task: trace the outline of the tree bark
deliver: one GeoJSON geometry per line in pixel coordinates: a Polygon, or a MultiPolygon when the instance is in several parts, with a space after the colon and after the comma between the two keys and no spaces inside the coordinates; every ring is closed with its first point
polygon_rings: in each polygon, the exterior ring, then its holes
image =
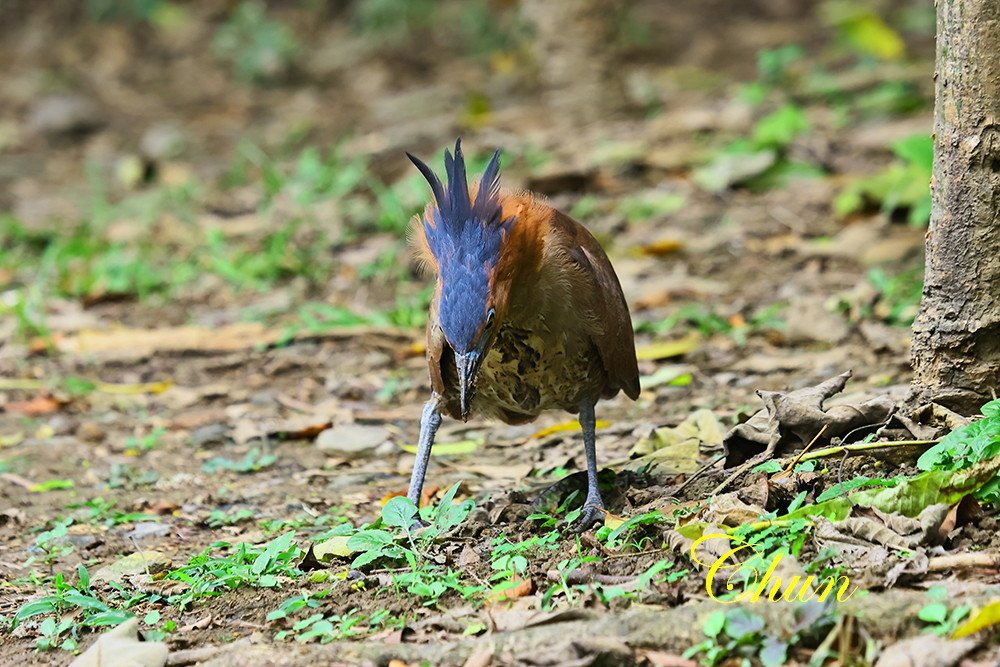
{"type": "Polygon", "coordinates": [[[913,330],[912,362],[915,370],[913,385],[918,395],[969,415],[995,395],[1000,384],[1000,0],[937,0],[937,32],[934,172],[932,182],[933,207],[927,238],[923,299],[913,330]]]}

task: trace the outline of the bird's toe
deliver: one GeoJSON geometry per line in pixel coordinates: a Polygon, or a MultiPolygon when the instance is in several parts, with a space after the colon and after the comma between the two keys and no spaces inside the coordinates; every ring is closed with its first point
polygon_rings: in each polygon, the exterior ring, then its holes
{"type": "Polygon", "coordinates": [[[584,505],[582,513],[579,519],[574,526],[574,530],[578,533],[582,533],[594,527],[603,523],[606,512],[602,503],[591,503],[589,502],[584,505]]]}

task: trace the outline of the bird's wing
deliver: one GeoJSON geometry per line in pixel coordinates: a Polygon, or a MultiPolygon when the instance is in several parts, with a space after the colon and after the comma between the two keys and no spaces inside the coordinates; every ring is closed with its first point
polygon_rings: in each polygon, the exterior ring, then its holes
{"type": "Polygon", "coordinates": [[[553,209],[550,225],[564,240],[570,258],[588,279],[592,293],[591,306],[594,316],[602,326],[592,339],[600,354],[611,385],[615,389],[619,388],[633,400],[638,397],[640,389],[632,323],[625,298],[618,278],[605,252],[598,241],[584,226],[558,210],[553,209]]]}

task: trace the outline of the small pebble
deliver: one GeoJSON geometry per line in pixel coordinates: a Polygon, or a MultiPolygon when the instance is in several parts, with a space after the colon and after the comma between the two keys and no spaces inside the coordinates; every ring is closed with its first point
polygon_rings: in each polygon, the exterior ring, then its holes
{"type": "Polygon", "coordinates": [[[98,423],[91,421],[82,421],[77,428],[75,435],[79,440],[90,443],[98,443],[103,441],[107,435],[105,431],[98,423]]]}

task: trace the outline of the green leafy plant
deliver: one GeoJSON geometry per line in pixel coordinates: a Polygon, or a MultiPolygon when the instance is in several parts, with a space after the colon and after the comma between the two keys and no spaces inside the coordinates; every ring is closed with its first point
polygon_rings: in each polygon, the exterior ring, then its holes
{"type": "MultiPolygon", "coordinates": [[[[663,523],[666,519],[661,512],[655,510],[649,512],[630,517],[614,529],[604,526],[597,531],[596,538],[604,542],[610,549],[620,549],[627,541],[630,536],[641,526],[663,523]]],[[[637,550],[642,550],[642,542],[635,542],[632,546],[637,550]]]]}
{"type": "Polygon", "coordinates": [[[294,622],[289,629],[280,631],[275,636],[275,640],[279,641],[293,638],[297,641],[303,643],[314,641],[325,644],[334,641],[353,638],[376,632],[389,627],[402,627],[403,619],[393,615],[387,610],[380,610],[370,614],[364,614],[354,608],[345,613],[328,615],[321,613],[315,613],[306,618],[294,622]]]}
{"type": "Polygon", "coordinates": [[[951,635],[962,621],[971,613],[971,607],[967,605],[960,605],[950,609],[946,602],[949,596],[947,588],[940,586],[934,586],[927,590],[927,595],[932,601],[922,607],[918,612],[918,618],[928,625],[925,631],[944,636],[951,635]]]}
{"type": "Polygon", "coordinates": [[[620,202],[618,208],[619,212],[630,224],[663,217],[682,210],[687,200],[683,194],[654,191],[647,191],[642,193],[627,197],[620,202]]]}
{"type": "MultiPolygon", "coordinates": [[[[983,418],[972,422],[953,431],[921,455],[917,462],[917,468],[927,471],[942,471],[962,470],[1000,455],[1000,398],[989,402],[982,406],[981,411],[983,418]]],[[[976,496],[980,501],[996,505],[1000,503],[1000,473],[985,484],[976,492],[976,496]]]]}
{"type": "Polygon", "coordinates": [[[78,581],[76,585],[69,584],[62,573],[57,573],[52,580],[52,592],[28,601],[18,609],[12,620],[14,628],[30,619],[40,616],[46,616],[37,628],[38,634],[36,645],[39,650],[58,648],[65,650],[73,650],[77,647],[81,628],[118,625],[134,615],[129,612],[113,608],[97,597],[90,585],[90,574],[82,564],[77,569],[78,581]]]}
{"type": "Polygon", "coordinates": [[[749,137],[732,141],[724,147],[705,165],[692,172],[692,179],[707,191],[714,193],[720,193],[733,186],[745,186],[755,190],[782,186],[794,178],[822,176],[824,172],[820,167],[791,159],[787,151],[795,139],[809,131],[810,125],[804,110],[795,104],[787,104],[760,119],[754,127],[749,137]]]}
{"type": "Polygon", "coordinates": [[[284,579],[295,579],[300,573],[296,566],[302,554],[294,542],[295,532],[288,532],[259,547],[245,543],[234,546],[226,542],[217,542],[189,560],[187,564],[167,574],[165,578],[184,582],[189,586],[186,590],[167,599],[170,604],[187,607],[199,598],[220,595],[225,591],[243,587],[276,588],[281,586],[284,579]],[[219,549],[229,550],[225,555],[212,555],[219,549]]]}
{"type": "Polygon", "coordinates": [[[371,0],[354,5],[354,20],[361,33],[387,40],[402,38],[419,29],[429,26],[434,19],[438,0],[371,0]]]}
{"type": "Polygon", "coordinates": [[[637,332],[649,332],[661,336],[681,328],[694,330],[706,337],[717,335],[726,335],[739,345],[745,345],[750,335],[759,334],[782,329],[786,325],[780,314],[786,305],[781,303],[775,303],[760,309],[746,317],[738,313],[727,317],[709,306],[692,302],[683,306],[671,315],[658,322],[640,322],[636,328],[637,332]]]}
{"type": "Polygon", "coordinates": [[[40,558],[33,556],[29,557],[27,565],[39,560],[51,570],[53,566],[57,561],[73,552],[73,545],[67,540],[69,526],[73,523],[71,518],[65,518],[56,522],[51,529],[42,532],[34,539],[34,548],[36,552],[42,554],[40,558]]]}
{"type": "Polygon", "coordinates": [[[166,429],[161,427],[157,427],[147,434],[143,436],[131,436],[126,439],[125,446],[126,450],[131,450],[135,452],[146,452],[155,448],[166,433],[166,429]]]}
{"type": "Polygon", "coordinates": [[[142,512],[124,512],[115,510],[117,502],[97,497],[81,503],[74,503],[67,505],[67,509],[76,510],[74,514],[75,519],[83,523],[112,526],[143,521],[159,521],[159,516],[142,512]]]}
{"type": "Polygon", "coordinates": [[[907,221],[913,225],[924,225],[928,222],[931,211],[930,183],[933,166],[933,138],[927,135],[920,134],[892,143],[892,150],[898,160],[880,173],[856,181],[845,188],[834,200],[834,211],[842,216],[860,211],[870,204],[879,204],[883,213],[890,214],[900,210],[908,211],[907,221]]]}
{"type": "Polygon", "coordinates": [[[852,479],[837,483],[831,486],[825,490],[816,498],[816,502],[824,502],[861,488],[872,486],[888,487],[892,487],[898,484],[902,479],[898,477],[887,479],[874,479],[864,476],[857,476],[852,479]]]}
{"type": "Polygon", "coordinates": [[[159,474],[156,470],[150,469],[142,469],[130,465],[119,463],[112,463],[109,478],[107,483],[108,487],[113,489],[124,488],[133,489],[153,485],[159,478],[159,474]]]}
{"type": "Polygon", "coordinates": [[[709,667],[720,664],[727,659],[734,658],[748,660],[755,657],[765,667],[780,667],[787,664],[788,647],[797,639],[793,634],[792,641],[784,641],[777,636],[767,631],[765,620],[760,616],[742,608],[735,608],[730,610],[713,612],[705,619],[702,629],[708,639],[687,649],[682,656],[686,658],[700,656],[701,664],[709,667]]]}
{"type": "Polygon", "coordinates": [[[202,466],[204,472],[212,474],[222,471],[230,471],[244,474],[258,472],[272,466],[277,460],[277,455],[265,453],[259,448],[252,448],[240,459],[230,459],[223,457],[215,457],[205,462],[202,466]]]}
{"type": "Polygon", "coordinates": [[[447,491],[437,506],[427,508],[421,513],[407,497],[394,497],[383,506],[380,519],[376,524],[357,530],[350,529],[343,531],[350,534],[346,543],[347,550],[356,554],[350,566],[362,568],[378,561],[401,562],[407,564],[405,569],[393,575],[392,584],[396,589],[424,599],[424,605],[432,606],[443,596],[451,590],[468,599],[482,590],[482,586],[466,585],[459,572],[444,568],[429,561],[427,551],[432,542],[462,523],[475,505],[471,499],[458,503],[453,502],[460,484],[456,484],[447,491]],[[425,521],[426,525],[418,529],[417,517],[425,521]]]}
{"type": "Polygon", "coordinates": [[[242,522],[251,520],[255,515],[255,511],[248,509],[241,509],[231,512],[227,512],[223,510],[212,510],[205,522],[207,526],[214,528],[235,525],[242,522]]]}
{"type": "Polygon", "coordinates": [[[86,0],[84,6],[87,17],[97,22],[113,22],[118,21],[160,23],[173,9],[170,2],[166,0],[86,0]]]}
{"type": "Polygon", "coordinates": [[[799,45],[790,44],[771,49],[765,49],[758,53],[757,61],[758,79],[744,86],[741,92],[742,97],[752,104],[762,104],[775,89],[787,87],[794,81],[793,72],[794,66],[802,61],[806,55],[804,51],[799,45]]]}
{"type": "Polygon", "coordinates": [[[528,556],[537,551],[549,551],[558,549],[558,542],[561,536],[558,531],[552,530],[543,535],[535,536],[516,542],[510,542],[504,534],[494,538],[490,554],[490,566],[495,572],[491,577],[492,581],[516,579],[527,571],[529,563],[528,556]]]}
{"type": "Polygon", "coordinates": [[[923,275],[922,266],[891,276],[878,267],[869,270],[868,281],[878,291],[879,295],[871,314],[881,319],[889,324],[908,327],[913,323],[918,311],[923,289],[923,275]]]}
{"type": "Polygon", "coordinates": [[[217,56],[230,62],[239,78],[250,83],[259,83],[276,80],[287,72],[299,50],[299,46],[294,34],[288,26],[268,18],[266,5],[258,0],[244,0],[233,11],[227,20],[217,31],[212,41],[212,48],[217,56]]]}

